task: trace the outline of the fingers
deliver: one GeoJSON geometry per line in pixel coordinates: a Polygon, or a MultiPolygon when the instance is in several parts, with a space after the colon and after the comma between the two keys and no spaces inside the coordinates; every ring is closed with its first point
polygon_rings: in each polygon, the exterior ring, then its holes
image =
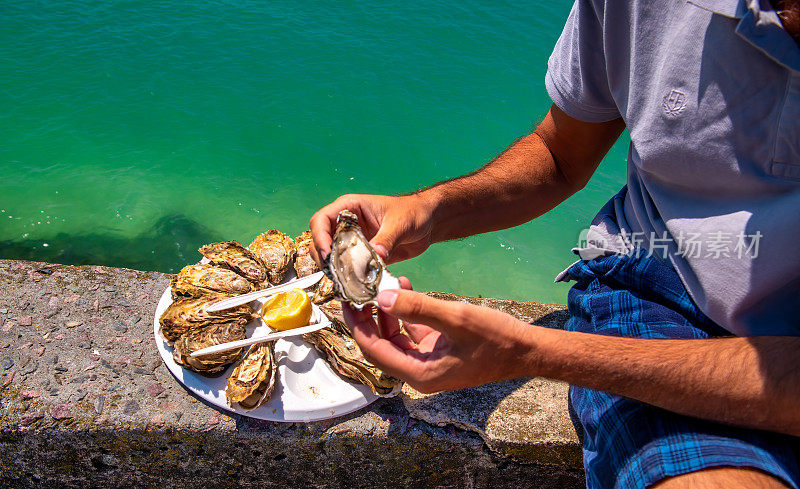
{"type": "Polygon", "coordinates": [[[357,327],[362,329],[367,334],[380,336],[380,332],[377,325],[373,319],[370,306],[365,307],[364,309],[360,311],[351,307],[349,303],[345,302],[342,302],[342,310],[345,321],[350,328],[353,329],[357,327]]]}
{"type": "Polygon", "coordinates": [[[322,208],[311,217],[309,223],[314,245],[310,250],[312,257],[320,267],[330,251],[332,240],[339,212],[345,209],[352,211],[357,215],[362,229],[366,236],[372,236],[381,224],[382,214],[374,215],[375,200],[379,196],[352,194],[347,194],[339,197],[333,202],[322,208]]]}
{"type": "MultiPolygon", "coordinates": [[[[418,324],[411,322],[404,321],[403,327],[413,341],[418,344],[427,336],[436,331],[430,327],[423,324],[418,324]]],[[[412,290],[412,286],[410,280],[404,276],[398,278],[401,288],[405,290],[412,290]]],[[[379,316],[385,313],[383,309],[379,307],[379,316]]]]}
{"type": "Polygon", "coordinates": [[[347,194],[340,197],[314,214],[309,223],[314,245],[310,251],[313,258],[320,267],[329,253],[338,215],[341,210],[347,209],[357,214],[362,231],[376,252],[387,264],[416,256],[428,246],[418,243],[411,248],[410,244],[416,243],[420,239],[409,237],[415,225],[414,215],[418,211],[418,207],[403,204],[401,198],[376,195],[347,194]]]}
{"type": "Polygon", "coordinates": [[[318,266],[322,267],[323,261],[330,252],[333,233],[335,226],[336,216],[338,216],[338,210],[334,214],[328,210],[330,204],[314,214],[310,220],[309,225],[312,235],[313,245],[309,251],[318,266]]]}
{"type": "Polygon", "coordinates": [[[413,357],[417,355],[416,350],[403,350],[390,341],[366,334],[361,328],[353,328],[353,334],[354,338],[361,348],[361,350],[366,359],[388,374],[401,379],[407,379],[414,378],[415,374],[417,360],[413,357]]]}
{"type": "Polygon", "coordinates": [[[347,323],[352,328],[359,327],[366,333],[391,341],[403,350],[412,349],[416,347],[415,343],[407,336],[402,333],[397,319],[379,310],[377,312],[378,320],[376,324],[373,314],[371,306],[366,306],[360,311],[352,307],[347,303],[343,303],[343,314],[347,323]]]}
{"type": "Polygon", "coordinates": [[[378,304],[382,310],[409,323],[420,323],[446,332],[459,325],[465,320],[464,313],[464,305],[458,302],[438,300],[413,291],[399,289],[382,291],[378,296],[378,304]]]}
{"type": "MultiPolygon", "coordinates": [[[[420,343],[425,336],[436,331],[426,325],[404,322],[402,326],[408,334],[414,343],[420,343]]],[[[412,290],[412,286],[409,279],[405,275],[398,278],[401,288],[407,290],[412,290]]],[[[382,309],[378,308],[378,314],[379,318],[383,315],[394,318],[394,317],[385,313],[382,309]]],[[[399,320],[398,322],[398,332],[399,330],[399,320]]]]}
{"type": "Polygon", "coordinates": [[[412,350],[416,348],[416,343],[408,336],[401,331],[398,319],[378,309],[377,313],[379,329],[383,338],[393,343],[402,350],[412,350]]]}
{"type": "Polygon", "coordinates": [[[384,261],[388,262],[393,249],[396,245],[398,240],[402,233],[402,229],[392,220],[386,219],[380,226],[374,237],[370,240],[370,244],[373,248],[381,257],[384,261]]]}
{"type": "Polygon", "coordinates": [[[413,378],[417,375],[422,355],[415,350],[414,346],[407,337],[403,336],[408,343],[405,344],[406,348],[400,346],[394,342],[380,337],[378,333],[378,328],[369,312],[353,310],[349,305],[344,305],[343,310],[345,319],[350,327],[354,337],[366,359],[389,374],[402,379],[413,378]]]}
{"type": "Polygon", "coordinates": [[[424,339],[424,338],[432,333],[436,332],[435,330],[425,325],[412,323],[404,322],[403,327],[410,337],[415,343],[420,344],[424,339]]]}
{"type": "Polygon", "coordinates": [[[339,212],[345,209],[350,209],[357,201],[358,196],[349,195],[342,195],[333,202],[323,207],[313,215],[309,222],[309,227],[311,231],[314,245],[310,251],[312,256],[319,266],[322,266],[322,262],[330,252],[332,239],[334,233],[339,212]]]}
{"type": "Polygon", "coordinates": [[[413,290],[410,280],[406,277],[405,276],[401,276],[398,280],[399,280],[401,288],[407,290],[413,290]]]}
{"type": "Polygon", "coordinates": [[[378,309],[377,312],[377,322],[379,333],[382,338],[388,339],[400,332],[400,327],[398,319],[378,309]]]}
{"type": "Polygon", "coordinates": [[[375,252],[376,252],[385,263],[388,263],[389,257],[389,252],[387,248],[383,245],[381,244],[376,244],[372,245],[372,247],[375,252]]]}

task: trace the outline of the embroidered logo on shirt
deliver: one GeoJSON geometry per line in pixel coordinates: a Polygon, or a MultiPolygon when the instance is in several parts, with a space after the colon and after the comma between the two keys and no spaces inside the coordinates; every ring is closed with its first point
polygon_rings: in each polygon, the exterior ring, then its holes
{"type": "Polygon", "coordinates": [[[662,106],[666,115],[672,117],[678,116],[684,109],[686,105],[686,96],[684,93],[677,90],[671,90],[663,99],[662,106]]]}

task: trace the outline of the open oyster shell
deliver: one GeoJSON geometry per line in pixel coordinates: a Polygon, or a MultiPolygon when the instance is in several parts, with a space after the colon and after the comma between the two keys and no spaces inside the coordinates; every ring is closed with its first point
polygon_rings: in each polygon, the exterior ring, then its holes
{"type": "Polygon", "coordinates": [[[236,241],[224,241],[226,242],[213,243],[202,246],[198,251],[202,254],[214,265],[229,269],[244,277],[248,280],[257,284],[262,282],[267,279],[267,270],[265,265],[260,258],[255,255],[249,250],[236,241]]]}
{"type": "Polygon", "coordinates": [[[178,340],[181,336],[190,331],[210,324],[231,321],[236,321],[243,325],[258,316],[247,304],[212,313],[207,311],[208,306],[229,296],[221,294],[208,294],[198,298],[188,298],[176,300],[164,311],[159,320],[161,326],[160,330],[163,337],[170,343],[178,340]]]}
{"type": "Polygon", "coordinates": [[[235,369],[228,380],[225,392],[228,404],[232,406],[236,403],[246,409],[254,409],[267,400],[274,389],[277,371],[277,366],[274,353],[274,341],[252,345],[235,369]]]}
{"type": "Polygon", "coordinates": [[[312,233],[308,230],[295,238],[296,255],[294,263],[294,268],[298,278],[306,276],[318,271],[320,270],[311,256],[310,250],[313,245],[312,233]]]}
{"type": "Polygon", "coordinates": [[[267,231],[256,237],[248,247],[265,265],[269,282],[274,285],[279,284],[284,278],[286,274],[290,269],[296,252],[294,241],[288,236],[274,229],[267,231]]]}
{"type": "Polygon", "coordinates": [[[334,283],[337,298],[350,302],[358,309],[369,303],[376,304],[376,298],[380,290],[401,288],[398,279],[389,273],[383,261],[373,249],[359,227],[356,215],[348,210],[342,210],[339,214],[330,253],[326,260],[326,273],[334,283]]]}
{"type": "Polygon", "coordinates": [[[176,363],[190,370],[209,376],[221,373],[227,366],[241,358],[244,352],[244,347],[236,350],[198,357],[191,357],[192,353],[204,348],[224,343],[245,339],[247,334],[244,327],[239,321],[231,321],[226,323],[213,324],[189,331],[180,337],[174,344],[173,357],[176,363]]]}
{"type": "Polygon", "coordinates": [[[231,270],[207,264],[197,264],[184,267],[170,282],[173,299],[184,297],[198,297],[210,293],[221,293],[233,295],[245,294],[254,290],[253,284],[243,277],[231,270]]]}
{"type": "Polygon", "coordinates": [[[402,381],[388,375],[366,360],[343,319],[340,302],[334,300],[320,306],[321,311],[331,320],[332,325],[317,331],[302,335],[303,339],[316,347],[322,354],[331,367],[342,376],[349,379],[367,386],[377,395],[385,397],[396,395],[402,387],[402,381]]]}

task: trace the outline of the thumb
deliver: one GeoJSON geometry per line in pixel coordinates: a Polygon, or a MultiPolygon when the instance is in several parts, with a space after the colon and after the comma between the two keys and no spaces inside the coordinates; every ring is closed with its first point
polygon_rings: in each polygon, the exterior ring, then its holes
{"type": "Polygon", "coordinates": [[[459,302],[439,300],[411,290],[398,289],[382,291],[377,298],[378,304],[382,310],[406,322],[423,324],[444,331],[450,330],[464,321],[464,304],[459,302]]]}
{"type": "Polygon", "coordinates": [[[370,240],[370,244],[373,248],[381,257],[385,261],[387,261],[397,243],[400,234],[399,229],[395,226],[390,226],[384,223],[380,228],[374,237],[370,240]]]}

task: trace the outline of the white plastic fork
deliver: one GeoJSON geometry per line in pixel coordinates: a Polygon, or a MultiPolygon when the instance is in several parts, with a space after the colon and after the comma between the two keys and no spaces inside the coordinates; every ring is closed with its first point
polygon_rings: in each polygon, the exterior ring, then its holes
{"type": "Polygon", "coordinates": [[[310,333],[321,329],[331,324],[329,319],[322,314],[319,314],[318,321],[302,327],[270,333],[266,335],[229,342],[204,348],[193,352],[190,356],[195,357],[232,350],[264,342],[272,341],[282,338],[310,333]]]}

